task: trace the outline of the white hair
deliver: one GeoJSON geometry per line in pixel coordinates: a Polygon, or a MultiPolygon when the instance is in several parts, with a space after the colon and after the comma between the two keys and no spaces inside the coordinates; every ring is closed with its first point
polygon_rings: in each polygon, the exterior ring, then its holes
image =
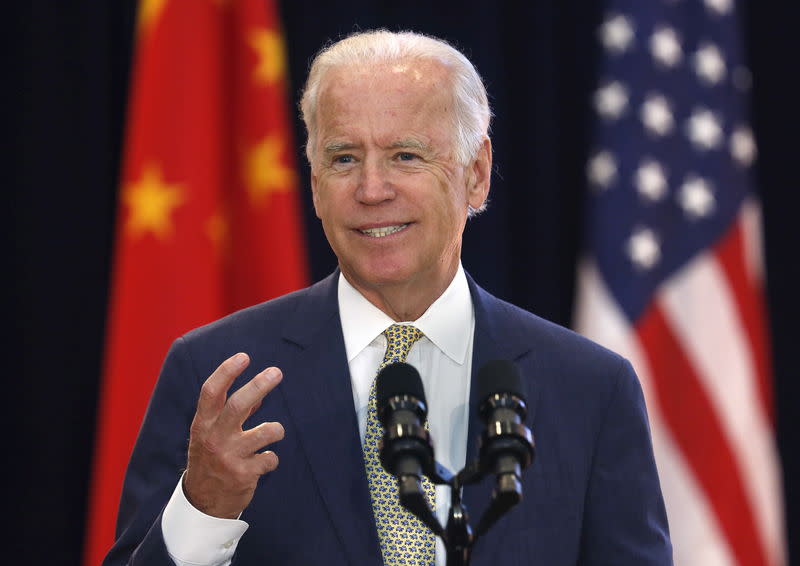
{"type": "Polygon", "coordinates": [[[455,157],[460,164],[466,165],[476,158],[484,140],[488,136],[491,113],[485,88],[481,78],[472,63],[459,51],[443,40],[413,32],[391,32],[384,29],[355,33],[324,48],[313,59],[300,104],[308,135],[306,152],[309,162],[313,162],[312,156],[316,138],[316,126],[319,89],[325,74],[334,67],[369,65],[396,62],[411,59],[432,59],[441,62],[450,70],[454,109],[454,145],[455,157]]]}

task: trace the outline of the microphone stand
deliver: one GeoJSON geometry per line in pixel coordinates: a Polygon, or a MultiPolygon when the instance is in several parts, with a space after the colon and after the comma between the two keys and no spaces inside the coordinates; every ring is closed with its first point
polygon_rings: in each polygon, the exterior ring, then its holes
{"type": "Polygon", "coordinates": [[[463,471],[453,478],[451,485],[451,505],[445,534],[446,562],[447,566],[468,566],[470,562],[472,546],[476,538],[469,523],[469,516],[466,508],[462,502],[463,471]]]}
{"type": "MultiPolygon", "coordinates": [[[[471,527],[467,509],[462,500],[462,490],[464,486],[480,482],[488,473],[488,466],[478,458],[455,475],[437,462],[433,461],[433,469],[427,470],[426,474],[434,485],[448,485],[451,489],[451,504],[446,527],[443,527],[427,503],[419,476],[412,473],[398,473],[398,492],[400,503],[416,516],[437,536],[443,540],[445,546],[447,566],[470,566],[472,548],[477,540],[488,531],[491,526],[522,499],[521,468],[518,462],[508,461],[497,470],[496,484],[488,507],[481,517],[475,532],[471,527]]],[[[531,448],[531,461],[533,454],[533,437],[526,427],[524,434],[531,448]]]]}

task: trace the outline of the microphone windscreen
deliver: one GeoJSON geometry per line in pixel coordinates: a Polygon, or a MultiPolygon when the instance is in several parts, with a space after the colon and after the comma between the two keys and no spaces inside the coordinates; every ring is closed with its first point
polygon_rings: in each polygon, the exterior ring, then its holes
{"type": "Polygon", "coordinates": [[[477,375],[477,398],[479,403],[481,403],[493,394],[502,393],[510,393],[524,400],[520,375],[516,365],[507,360],[493,360],[486,363],[479,371],[477,375]]]}
{"type": "Polygon", "coordinates": [[[397,362],[388,365],[379,372],[376,379],[376,404],[379,411],[384,407],[389,398],[398,395],[411,395],[426,404],[423,385],[418,371],[412,366],[403,362],[397,362]]]}

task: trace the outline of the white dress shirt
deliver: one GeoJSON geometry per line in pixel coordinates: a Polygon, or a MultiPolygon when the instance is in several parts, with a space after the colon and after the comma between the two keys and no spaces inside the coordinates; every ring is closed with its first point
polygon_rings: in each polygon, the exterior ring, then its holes
{"type": "MultiPolygon", "coordinates": [[[[405,322],[418,328],[424,335],[412,348],[406,361],[420,372],[428,404],[428,422],[437,461],[455,474],[465,465],[467,443],[470,383],[475,317],[464,269],[459,265],[456,275],[446,290],[418,320],[405,322]]],[[[168,552],[177,566],[225,566],[230,563],[238,543],[249,525],[244,521],[211,517],[194,508],[185,498],[180,480],[162,515],[162,531],[168,552]]],[[[366,299],[340,273],[338,288],[338,304],[358,423],[362,443],[365,434],[370,386],[385,353],[386,341],[383,331],[395,322],[366,299]]],[[[449,487],[436,486],[436,513],[442,525],[446,523],[450,500],[449,487]]],[[[445,552],[442,542],[437,538],[436,563],[441,566],[445,565],[445,552]]]]}

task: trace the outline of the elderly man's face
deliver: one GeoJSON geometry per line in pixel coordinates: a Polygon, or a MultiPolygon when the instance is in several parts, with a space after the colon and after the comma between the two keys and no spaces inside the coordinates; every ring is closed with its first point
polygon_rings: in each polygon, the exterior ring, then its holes
{"type": "Polygon", "coordinates": [[[323,81],[318,105],[316,143],[313,149],[312,182],[315,209],[343,272],[350,282],[363,291],[380,291],[382,286],[411,284],[442,292],[455,273],[460,255],[462,236],[469,205],[479,208],[487,196],[491,154],[487,140],[476,161],[466,166],[457,163],[454,156],[452,101],[446,69],[439,63],[431,61],[410,61],[406,63],[358,68],[340,68],[331,71],[323,81]]]}

